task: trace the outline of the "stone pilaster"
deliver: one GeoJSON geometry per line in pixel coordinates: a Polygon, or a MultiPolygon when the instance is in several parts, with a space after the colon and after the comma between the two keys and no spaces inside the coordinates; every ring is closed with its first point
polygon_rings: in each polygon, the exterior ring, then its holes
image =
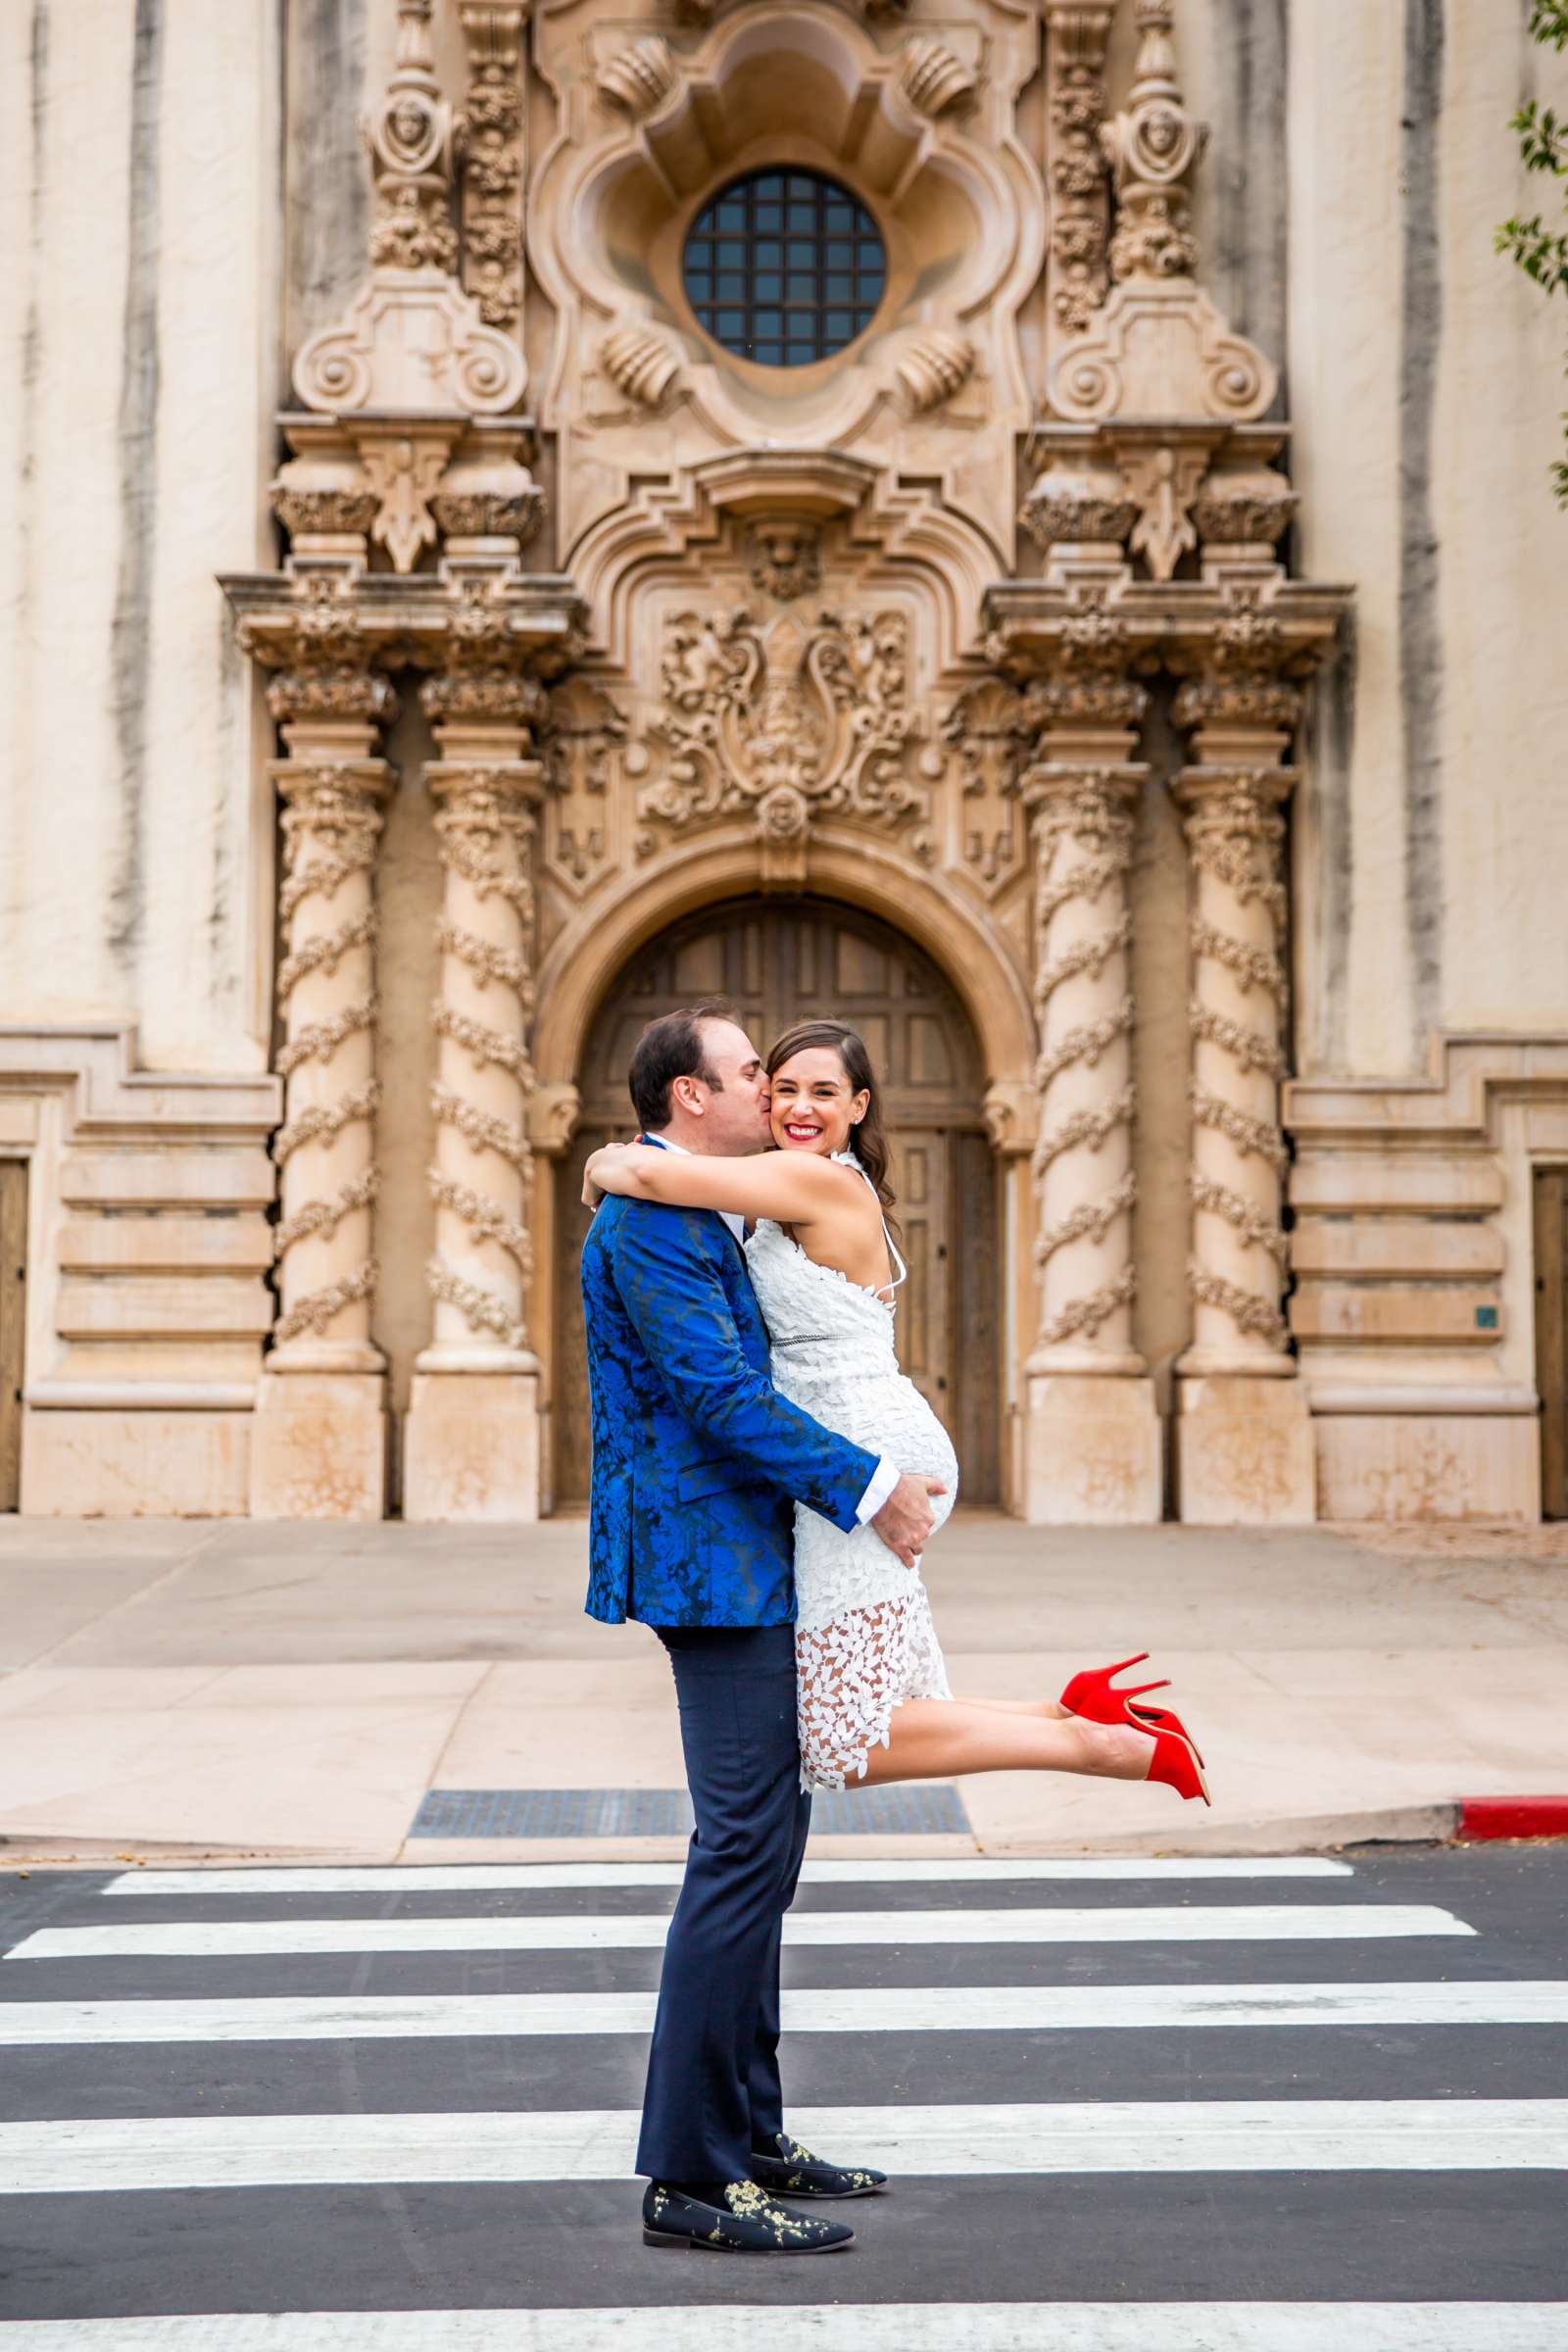
{"type": "Polygon", "coordinates": [[[1133,1248],[1131,921],[1127,894],[1137,798],[1148,770],[1129,759],[1148,697],[1131,673],[1141,648],[1105,582],[1089,579],[1044,591],[1048,607],[1029,633],[999,631],[1003,654],[1034,670],[1024,701],[1037,734],[1036,755],[1019,781],[1030,819],[1035,878],[1034,942],[1040,1116],[1034,1162],[1039,1325],[1026,1367],[1027,1404],[1022,1503],[1033,1523],[1142,1524],[1161,1516],[1161,1445],[1151,1381],[1131,1335],[1136,1282],[1133,1248]]]}
{"type": "Polygon", "coordinates": [[[520,344],[524,293],[523,200],[527,172],[526,137],[525,40],[532,0],[462,0],[459,19],[467,54],[468,91],[464,114],[456,126],[465,287],[478,302],[483,321],[520,344]]]}
{"type": "Polygon", "coordinates": [[[1111,0],[1043,0],[1052,138],[1052,313],[1058,334],[1069,337],[1083,332],[1108,292],[1109,176],[1100,138],[1107,109],[1105,77],[1106,49],[1115,10],[1111,0]]]}
{"type": "Polygon", "coordinates": [[[527,1123],[534,1078],[526,1042],[533,1002],[534,906],[533,860],[544,766],[533,755],[532,728],[544,712],[545,693],[511,649],[497,585],[462,571],[454,575],[459,594],[442,675],[420,690],[442,756],[425,770],[445,878],[438,931],[442,987],[431,1011],[440,1056],[432,1100],[437,1121],[436,1157],[429,1173],[436,1242],[427,1271],[433,1302],[432,1340],[416,1361],[406,1439],[404,1507],[409,1519],[517,1521],[538,1517],[540,1493],[539,1374],[527,1328],[533,1177],[527,1123]]]}
{"type": "MultiPolygon", "coordinates": [[[[358,624],[354,572],[333,566],[303,574],[288,603],[241,626],[241,643],[278,671],[268,692],[287,752],[270,768],[282,806],[281,959],[275,981],[282,1039],[275,1064],[285,1083],[284,1121],[274,1140],[282,1213],[275,1233],[279,1316],[259,1386],[250,1508],[259,1517],[379,1518],[384,1511],[386,1446],[385,1359],[369,1334],[377,1271],[372,1222],[379,1175],[375,1157],[375,862],[390,771],[374,752],[377,729],[395,714],[396,700],[358,624]]],[[[343,493],[294,491],[295,524],[301,538],[364,519],[343,510],[343,493]]]]}
{"type": "Polygon", "coordinates": [[[1177,722],[1193,728],[1198,760],[1174,778],[1190,861],[1192,1230],[1189,1275],[1195,1338],[1178,1364],[1177,1502],[1182,1519],[1199,1523],[1309,1523],[1316,1514],[1311,1422],[1281,1307],[1287,1258],[1281,1204],[1285,1148],[1278,1115],[1287,1000],[1283,808],[1297,776],[1280,759],[1300,711],[1300,690],[1280,672],[1298,654],[1257,586],[1239,584],[1226,590],[1223,615],[1176,700],[1177,722]]]}

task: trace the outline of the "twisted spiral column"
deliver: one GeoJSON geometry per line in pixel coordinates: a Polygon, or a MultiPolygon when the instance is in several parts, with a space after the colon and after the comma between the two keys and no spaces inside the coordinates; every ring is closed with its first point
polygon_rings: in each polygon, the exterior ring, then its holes
{"type": "Polygon", "coordinates": [[[295,758],[274,763],[272,772],[283,805],[284,870],[278,908],[286,951],[275,984],[285,1036],[276,1064],[285,1081],[285,1118],[272,1147],[280,1171],[281,1218],[275,1237],[281,1309],[269,1371],[380,1372],[385,1359],[369,1338],[369,1314],[378,1274],[371,1218],[380,1177],[374,1155],[374,1118],[378,1101],[373,1033],[375,1019],[373,870],[389,778],[385,762],[371,758],[325,760],[295,758]]]}
{"type": "Polygon", "coordinates": [[[1193,1231],[1189,1274],[1196,1336],[1179,1368],[1186,1374],[1292,1374],[1281,1303],[1287,1250],[1280,1213],[1285,1148],[1279,1122],[1279,1084],[1287,1066],[1280,1040],[1287,988],[1282,952],[1286,901],[1282,878],[1283,804],[1295,779],[1289,770],[1194,767],[1176,778],[1193,880],[1191,926],[1193,992],[1190,1005],[1193,1231]]]}
{"type": "Polygon", "coordinates": [[[517,760],[476,765],[436,761],[425,770],[427,786],[438,805],[435,822],[446,884],[436,936],[442,956],[441,991],[431,1010],[440,1055],[431,1099],[437,1121],[436,1156],[427,1176],[435,1209],[435,1248],[426,1269],[434,1305],[433,1344],[418,1357],[421,1371],[536,1370],[527,1338],[525,1301],[533,1263],[528,1222],[532,1159],[524,1122],[534,1078],[524,1037],[534,999],[529,955],[533,931],[532,855],[543,775],[540,762],[517,760]]]}
{"type": "Polygon", "coordinates": [[[1147,772],[1140,766],[1049,762],[1028,771],[1023,790],[1031,813],[1036,876],[1037,1007],[1040,1047],[1034,1081],[1041,1097],[1041,1130],[1033,1166],[1041,1213],[1035,1254],[1039,1277],[1040,1322],[1030,1372],[1142,1372],[1145,1366],[1132,1346],[1131,1310],[1136,1285],[1130,1222],[1136,1189],[1131,1147],[1134,1104],[1127,872],[1131,861],[1134,801],[1147,772]]]}

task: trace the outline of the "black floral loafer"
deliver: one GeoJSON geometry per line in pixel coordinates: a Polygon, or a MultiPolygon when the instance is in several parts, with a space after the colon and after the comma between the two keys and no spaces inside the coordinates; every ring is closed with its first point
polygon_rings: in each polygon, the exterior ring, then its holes
{"type": "Polygon", "coordinates": [[[752,2158],[753,2178],[760,2186],[776,2195],[840,2199],[876,2193],[886,2187],[888,2176],[874,2169],[838,2167],[817,2157],[785,2132],[775,2135],[776,2154],[754,2151],[752,2158]]]}
{"type": "Polygon", "coordinates": [[[659,2182],[650,2183],[643,2204],[643,2240],[648,2245],[742,2253],[821,2253],[853,2244],[855,2232],[845,2224],[795,2215],[771,2203],[758,2183],[747,2180],[727,2184],[723,2208],[707,2204],[659,2182]]]}

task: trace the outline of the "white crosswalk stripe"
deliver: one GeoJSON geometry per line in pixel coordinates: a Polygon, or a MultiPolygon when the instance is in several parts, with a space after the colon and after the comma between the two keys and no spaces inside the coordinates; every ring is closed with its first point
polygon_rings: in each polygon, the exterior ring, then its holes
{"type": "Polygon", "coordinates": [[[5,2352],[762,2352],[800,2344],[809,2352],[1042,2352],[1042,2345],[1077,2345],[1084,2352],[1561,2352],[1568,2343],[1568,2303],[888,2303],[726,2305],[719,2310],[563,2310],[559,2312],[231,2312],[222,2316],[21,2322],[5,2329],[5,2352]]]}
{"type": "Polygon", "coordinates": [[[1256,2302],[767,2305],[662,2311],[646,2307],[544,2310],[348,2311],[185,2316],[12,2324],[5,2332],[6,2352],[772,2352],[799,2344],[810,2352],[1041,2352],[1042,2346],[1073,2344],[1083,2352],[1561,2352],[1568,2343],[1568,2302],[1279,2303],[1256,2302]]]}
{"type": "MultiPolygon", "coordinates": [[[[785,1990],[782,2022],[788,2034],[885,2034],[1042,2031],[1532,2025],[1568,2026],[1568,1981],[1464,1981],[1446,1983],[1232,1984],[1080,1987],[986,1985],[785,1990]]],[[[451,2037],[647,2034],[654,2024],[655,1993],[591,1992],[580,1994],[385,1996],[0,2003],[0,2046],[451,2037]]]]}
{"type": "MultiPolygon", "coordinates": [[[[654,2306],[615,2299],[616,2278],[637,2278],[633,2107],[568,2099],[583,2067],[612,2099],[639,2069],[678,1865],[593,1863],[126,1872],[20,1937],[6,1956],[0,2042],[31,2069],[39,2102],[0,2124],[0,2196],[118,2211],[195,2191],[248,2213],[247,2199],[299,2192],[548,2196],[608,2199],[616,2225],[562,2239],[607,2303],[517,2291],[514,2260],[482,2309],[326,2309],[289,2289],[289,2241],[270,2244],[262,2309],[207,2308],[214,2294],[181,2290],[177,2244],[164,2260],[167,2316],[8,2319],[0,2352],[754,2352],[797,2340],[810,2352],[1026,2352],[1066,2340],[1100,2352],[1568,2352],[1568,2302],[1380,2301],[1283,2300],[911,2302],[858,2297],[854,2271],[835,2276],[830,2304],[746,2303],[743,2278],[711,2305],[703,2265],[657,2278],[654,2306]],[[103,2108],[51,2098],[56,2069],[76,2050],[106,2073],[103,2108]],[[317,2045],[342,2095],[291,2109],[287,2085],[307,2083],[288,2044],[317,2045]],[[443,2087],[467,2040],[489,2048],[467,2062],[473,2108],[443,2087]],[[449,2052],[435,2071],[409,2070],[425,2040],[449,2052]],[[367,2042],[404,2046],[333,2059],[367,2042]]],[[[818,2044],[817,2102],[791,2108],[791,2127],[808,2142],[885,2166],[911,2194],[923,2184],[1091,2182],[1123,2197],[1187,2178],[1291,2180],[1268,2209],[1282,2232],[1310,2183],[1350,2178],[1496,2180],[1504,2198],[1556,2195],[1542,2179],[1568,2173],[1568,2097],[1452,2095],[1444,2066],[1401,2084],[1399,2059],[1426,2035],[1568,2027],[1568,1981],[1473,1975],[1476,1928],[1439,1903],[1384,1900],[1348,1864],[1317,1857],[810,1863],[786,1934],[794,1955],[783,2019],[803,2065],[816,2035],[865,2039],[850,2081],[839,2046],[818,2044]],[[1142,2049],[1163,2050],[1162,2097],[1047,2096],[1061,2063],[1025,2036],[1111,2034],[1131,2057],[1120,2081],[1143,2092],[1142,2049]],[[1320,2053],[1357,2033],[1381,2037],[1319,2078],[1357,2095],[1317,2097],[1299,2046],[1275,2097],[1217,2095],[1269,2075],[1235,2058],[1240,2041],[1302,2029],[1320,2053]],[[1019,2036],[1017,2069],[992,2055],[985,2101],[931,2095],[966,2085],[964,2047],[981,2035],[1019,2036]],[[1206,2051],[1221,2051],[1214,2096],[1202,2095],[1206,2051]],[[1224,1950],[1266,1946],[1227,1969],[1224,1950]]],[[[896,2197],[858,2221],[864,2248],[901,2221],[896,2197]]],[[[1064,2291],[1055,2241],[1020,2286],[1064,2291]]],[[[145,2230],[130,2228],[131,2296],[144,2306],[145,2230]]],[[[1098,2089],[1103,2057],[1091,2042],[1076,2086],[1098,2089]]],[[[1252,2285],[1269,2251],[1252,2249],[1242,2277],[1252,2285]]]]}
{"type": "MultiPolygon", "coordinates": [[[[854,1912],[792,1912],[785,1920],[785,1943],[796,1947],[955,1944],[1147,1943],[1469,1936],[1474,1931],[1439,1905],[1258,1905],[1168,1909],[1159,1907],[854,1912]]],[[[23,1939],[7,1956],[9,1962],[187,1957],[218,1959],[297,1954],[602,1950],[662,1947],[667,1930],[666,1914],[500,1916],[496,1917],[164,1923],[41,1930],[23,1939]]]]}
{"type": "MultiPolygon", "coordinates": [[[[1146,2174],[1155,2149],[1160,2172],[1482,2171],[1568,2169],[1568,2100],[1390,2100],[910,2106],[795,2110],[793,2127],[808,2144],[855,2148],[865,2164],[949,2178],[1027,2174],[1146,2174]]],[[[532,2182],[631,2178],[638,2119],[631,2110],[143,2118],[0,2126],[0,2194],[242,2188],[358,2183],[532,2182]]]]}
{"type": "MultiPolygon", "coordinates": [[[[102,1889],[109,1897],[186,1895],[335,1895],[544,1891],[614,1887],[679,1887],[685,1869],[681,1862],[574,1862],[556,1864],[470,1864],[188,1870],[138,1869],[118,1875],[102,1889]]],[[[960,1863],[924,1859],[810,1860],[802,1867],[803,1886],[950,1884],[959,1870],[965,1886],[993,1883],[1120,1883],[1178,1881],[1348,1879],[1351,1865],[1329,1857],[1098,1857],[1007,1859],[965,1857],[960,1863]]]]}

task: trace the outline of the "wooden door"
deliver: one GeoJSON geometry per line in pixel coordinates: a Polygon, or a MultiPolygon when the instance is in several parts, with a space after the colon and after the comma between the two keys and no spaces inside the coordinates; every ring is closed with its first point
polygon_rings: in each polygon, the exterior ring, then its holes
{"type": "Polygon", "coordinates": [[[0,1510],[15,1511],[20,1503],[22,1412],[25,1304],[26,1163],[19,1160],[0,1160],[0,1510]]]}
{"type": "Polygon", "coordinates": [[[648,1019],[706,996],[733,1000],[760,1050],[792,1021],[828,1012],[852,1022],[864,1037],[884,1088],[902,1249],[911,1272],[899,1294],[900,1361],[954,1432],[967,1501],[995,1502],[1000,1489],[997,1167],[979,1117],[984,1075],[977,1039],[956,994],[920,949],[872,917],[811,900],[749,901],[705,912],[648,944],[593,1023],[579,1079],[584,1105],[573,1149],[563,1167],[560,1231],[571,1264],[560,1288],[561,1310],[556,1341],[556,1495],[559,1507],[579,1507],[587,1495],[589,1459],[586,1367],[575,1262],[588,1222],[579,1200],[583,1163],[600,1142],[633,1132],[624,1075],[632,1047],[648,1019]]]}
{"type": "Polygon", "coordinates": [[[1543,1515],[1549,1519],[1568,1519],[1568,1170],[1538,1170],[1534,1187],[1537,1364],[1538,1386],[1542,1400],[1543,1515]]]}

